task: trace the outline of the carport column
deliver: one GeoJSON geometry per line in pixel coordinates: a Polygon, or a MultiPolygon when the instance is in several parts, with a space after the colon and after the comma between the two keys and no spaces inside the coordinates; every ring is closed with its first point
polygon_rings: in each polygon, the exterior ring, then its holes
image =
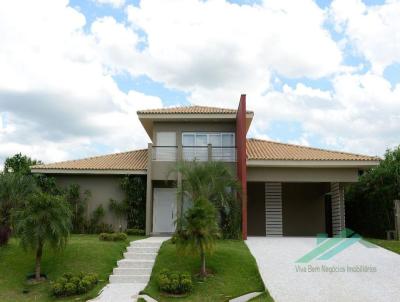
{"type": "Polygon", "coordinates": [[[345,227],[345,211],[344,192],[344,188],[342,184],[338,183],[334,182],[336,183],[331,183],[331,192],[332,214],[332,232],[334,236],[339,234],[345,227]]]}
{"type": "Polygon", "coordinates": [[[152,145],[150,142],[148,145],[147,172],[147,176],[146,197],[146,235],[150,235],[150,234],[152,230],[152,179],[152,170],[151,172],[152,164],[152,145]]]}
{"type": "Polygon", "coordinates": [[[283,236],[282,217],[282,184],[279,182],[265,182],[265,194],[266,228],[266,236],[283,236]]]}

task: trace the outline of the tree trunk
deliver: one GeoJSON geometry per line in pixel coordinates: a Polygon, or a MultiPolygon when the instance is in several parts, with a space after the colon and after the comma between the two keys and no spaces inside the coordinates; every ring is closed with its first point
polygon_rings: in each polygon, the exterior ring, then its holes
{"type": "Polygon", "coordinates": [[[206,260],[205,253],[203,247],[201,247],[201,251],[200,253],[201,259],[201,263],[200,276],[202,277],[206,277],[207,274],[206,269],[206,260]]]}
{"type": "Polygon", "coordinates": [[[36,256],[35,273],[35,279],[38,281],[40,281],[41,275],[41,260],[42,258],[43,244],[41,243],[40,242],[36,251],[36,256]]]}

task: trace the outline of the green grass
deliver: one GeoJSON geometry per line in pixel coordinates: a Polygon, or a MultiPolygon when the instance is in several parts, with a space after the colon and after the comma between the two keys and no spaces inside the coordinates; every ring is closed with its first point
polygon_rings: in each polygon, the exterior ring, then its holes
{"type": "Polygon", "coordinates": [[[214,253],[206,258],[207,264],[207,268],[212,270],[214,275],[202,281],[195,277],[194,278],[194,290],[189,296],[182,298],[172,298],[164,296],[159,292],[156,281],[156,277],[161,270],[166,268],[171,270],[184,271],[190,272],[194,277],[199,270],[199,257],[183,256],[178,255],[176,251],[176,246],[169,241],[165,242],[160,249],[152,274],[151,279],[144,292],[159,301],[179,301],[204,302],[211,301],[215,302],[220,301],[227,301],[232,298],[252,292],[263,292],[265,289],[254,259],[243,241],[229,240],[222,240],[217,242],[217,246],[214,253]]]}
{"type": "Polygon", "coordinates": [[[266,292],[248,301],[251,302],[273,302],[273,300],[271,296],[270,296],[268,292],[266,292]]]}
{"type": "Polygon", "coordinates": [[[12,239],[8,245],[0,248],[0,301],[5,302],[36,301],[84,301],[97,295],[98,291],[107,283],[110,274],[117,261],[122,258],[122,255],[130,241],[143,238],[144,237],[129,236],[128,241],[120,242],[109,242],[99,241],[97,235],[72,235],[65,250],[59,253],[55,253],[45,248],[42,265],[42,272],[47,274],[48,280],[39,284],[33,285],[26,284],[26,276],[34,271],[34,254],[31,252],[25,253],[18,244],[17,239],[12,239]],[[51,297],[50,292],[50,283],[66,272],[80,272],[97,273],[101,281],[96,287],[87,294],[68,298],[58,299],[51,297]],[[24,288],[28,293],[23,293],[24,288]]]}
{"type": "Polygon", "coordinates": [[[384,248],[394,252],[400,254],[400,241],[392,240],[373,239],[368,239],[368,241],[369,241],[384,248]]]}

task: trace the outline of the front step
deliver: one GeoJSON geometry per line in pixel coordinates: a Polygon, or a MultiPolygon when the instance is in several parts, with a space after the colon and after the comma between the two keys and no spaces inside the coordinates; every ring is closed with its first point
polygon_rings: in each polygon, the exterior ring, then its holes
{"type": "Polygon", "coordinates": [[[158,242],[145,241],[143,242],[138,241],[134,241],[130,243],[131,248],[132,247],[152,247],[159,248],[161,244],[158,242]]]}
{"type": "Polygon", "coordinates": [[[143,253],[156,253],[158,252],[158,248],[154,247],[139,247],[129,246],[127,249],[128,252],[143,253]]]}
{"type": "Polygon", "coordinates": [[[113,274],[116,275],[150,275],[152,270],[151,268],[122,268],[118,267],[113,269],[113,274]]]}
{"type": "Polygon", "coordinates": [[[144,260],[126,259],[122,259],[117,262],[118,267],[125,268],[152,268],[154,264],[154,260],[144,260]]]}
{"type": "Polygon", "coordinates": [[[157,255],[157,253],[141,253],[141,254],[130,252],[125,252],[124,255],[125,258],[128,259],[145,260],[155,260],[157,255]]]}
{"type": "Polygon", "coordinates": [[[149,280],[150,279],[150,275],[111,275],[109,279],[109,280],[111,284],[118,283],[147,283],[149,280]]]}

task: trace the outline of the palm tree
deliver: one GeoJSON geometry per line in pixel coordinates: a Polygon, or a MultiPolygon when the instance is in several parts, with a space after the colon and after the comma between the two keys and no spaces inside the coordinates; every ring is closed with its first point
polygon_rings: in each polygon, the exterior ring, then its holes
{"type": "MultiPolygon", "coordinates": [[[[240,185],[233,173],[226,163],[215,161],[210,162],[180,162],[170,173],[174,172],[182,174],[182,185],[178,187],[178,195],[182,201],[180,211],[183,215],[184,205],[185,200],[194,201],[200,198],[204,198],[214,204],[219,214],[219,219],[224,237],[237,238],[240,236],[240,208],[237,196],[240,191],[240,185]]],[[[180,229],[179,221],[176,228],[180,229]]]]}
{"type": "Polygon", "coordinates": [[[23,175],[19,173],[5,173],[0,175],[0,233],[3,234],[3,238],[2,243],[7,243],[9,235],[11,231],[11,213],[12,209],[17,208],[27,200],[31,194],[37,191],[37,187],[35,182],[32,176],[27,175],[23,175]]]}
{"type": "Polygon", "coordinates": [[[71,219],[72,215],[69,205],[62,196],[55,196],[40,192],[33,195],[28,202],[25,203],[24,206],[14,211],[13,218],[16,234],[20,239],[20,243],[25,250],[30,249],[34,250],[36,255],[35,268],[35,280],[41,280],[41,264],[43,249],[47,242],[51,248],[58,250],[65,246],[72,227],[71,219]]]}
{"type": "Polygon", "coordinates": [[[206,253],[213,251],[215,245],[215,241],[219,234],[219,230],[217,222],[216,211],[214,205],[204,198],[201,197],[194,202],[194,206],[187,210],[183,216],[179,218],[181,226],[180,230],[177,230],[175,237],[177,246],[179,251],[184,253],[189,251],[193,254],[200,254],[201,263],[200,274],[201,277],[207,277],[206,262],[206,253]]]}

